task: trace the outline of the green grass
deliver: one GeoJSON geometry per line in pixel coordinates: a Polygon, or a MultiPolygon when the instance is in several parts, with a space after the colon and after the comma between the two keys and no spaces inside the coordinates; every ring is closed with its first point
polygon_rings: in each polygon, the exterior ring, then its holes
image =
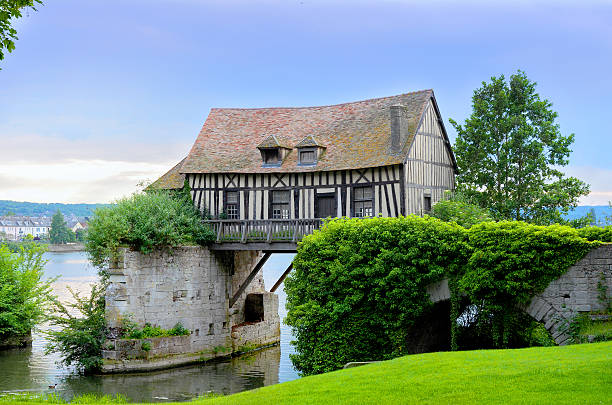
{"type": "Polygon", "coordinates": [[[584,329],[580,332],[585,335],[597,335],[610,334],[612,331],[612,320],[605,321],[592,322],[584,329]]]}
{"type": "Polygon", "coordinates": [[[612,404],[612,341],[603,343],[508,350],[493,350],[434,353],[408,356],[385,362],[314,376],[225,397],[196,400],[197,404],[215,405],[270,404],[487,404],[612,404]]]}

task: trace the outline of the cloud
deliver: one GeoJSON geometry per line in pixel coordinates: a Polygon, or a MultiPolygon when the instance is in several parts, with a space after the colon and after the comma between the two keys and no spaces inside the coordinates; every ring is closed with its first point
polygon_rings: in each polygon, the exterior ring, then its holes
{"type": "Polygon", "coordinates": [[[14,135],[2,137],[3,163],[66,163],[75,159],[84,160],[97,160],[154,163],[164,163],[170,161],[178,161],[185,157],[191,147],[191,143],[181,142],[172,139],[167,142],[156,142],[152,141],[140,142],[127,139],[105,138],[107,139],[89,138],[72,140],[63,137],[34,135],[14,135]]]}
{"type": "Polygon", "coordinates": [[[569,166],[562,169],[568,176],[572,176],[584,181],[591,185],[591,191],[589,195],[580,199],[580,205],[607,205],[609,201],[612,201],[612,169],[591,167],[587,166],[569,166]]]}
{"type": "Polygon", "coordinates": [[[50,164],[34,163],[0,163],[0,199],[40,202],[105,203],[130,194],[139,189],[137,185],[140,181],[154,180],[171,168],[177,161],[168,161],[164,163],[131,162],[103,160],[83,160],[79,159],[50,164]]]}

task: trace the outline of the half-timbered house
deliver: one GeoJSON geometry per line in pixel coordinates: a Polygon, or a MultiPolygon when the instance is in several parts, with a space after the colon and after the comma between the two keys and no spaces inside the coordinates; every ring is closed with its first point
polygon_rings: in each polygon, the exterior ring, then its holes
{"type": "Polygon", "coordinates": [[[206,211],[214,219],[263,221],[274,220],[312,219],[345,216],[349,217],[394,216],[426,213],[444,192],[454,188],[457,166],[432,89],[393,96],[328,106],[289,108],[212,108],[188,156],[153,184],[152,188],[181,188],[186,177],[191,188],[194,202],[202,212],[206,211]]]}

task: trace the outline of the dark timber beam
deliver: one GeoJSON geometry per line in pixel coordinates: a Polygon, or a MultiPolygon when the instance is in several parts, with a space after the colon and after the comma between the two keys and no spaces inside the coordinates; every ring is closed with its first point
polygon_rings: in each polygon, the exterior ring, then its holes
{"type": "Polygon", "coordinates": [[[270,292],[275,292],[276,290],[282,283],[293,267],[293,263],[290,263],[290,265],[288,267],[278,280],[270,290],[270,292]]]}
{"type": "Polygon", "coordinates": [[[210,247],[211,250],[216,251],[236,251],[253,250],[266,251],[274,253],[297,253],[297,242],[251,242],[247,240],[247,243],[235,242],[229,242],[213,243],[210,247]]]}
{"type": "Polygon", "coordinates": [[[261,269],[262,267],[272,254],[267,251],[264,255],[255,266],[244,282],[240,286],[238,290],[231,299],[229,305],[230,309],[234,305],[240,296],[245,290],[251,282],[255,276],[261,269]]]}

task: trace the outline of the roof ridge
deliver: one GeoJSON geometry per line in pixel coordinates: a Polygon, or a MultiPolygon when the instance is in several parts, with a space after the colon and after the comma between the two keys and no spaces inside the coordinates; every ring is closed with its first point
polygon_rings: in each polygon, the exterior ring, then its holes
{"type": "Polygon", "coordinates": [[[313,106],[287,107],[256,107],[252,108],[230,107],[212,107],[210,111],[217,110],[229,110],[242,111],[265,110],[286,110],[309,109],[313,109],[327,107],[335,107],[340,106],[360,103],[373,101],[393,98],[403,96],[412,95],[420,93],[425,93],[429,92],[433,94],[433,89],[430,88],[406,93],[402,93],[397,95],[382,97],[378,97],[342,103],[325,105],[313,106]]]}

